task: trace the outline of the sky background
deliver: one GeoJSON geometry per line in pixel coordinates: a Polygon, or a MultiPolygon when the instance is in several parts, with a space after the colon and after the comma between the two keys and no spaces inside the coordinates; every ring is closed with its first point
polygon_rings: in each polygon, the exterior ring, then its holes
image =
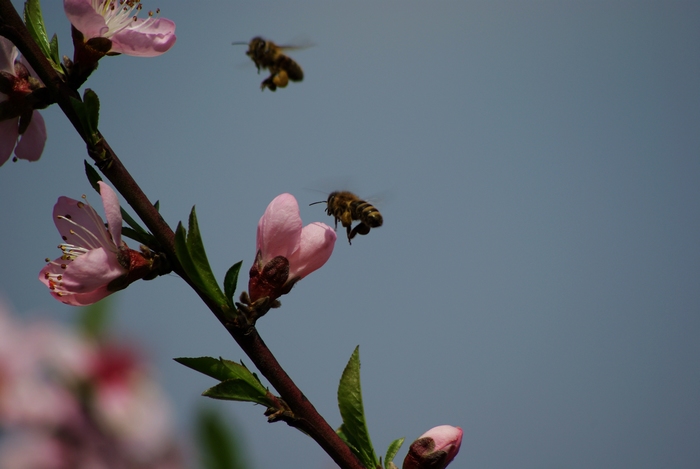
{"type": "MultiPolygon", "coordinates": [[[[160,200],[161,212],[173,228],[195,206],[214,272],[222,279],[229,266],[242,259],[241,291],[255,253],[256,224],[268,203],[283,191],[297,196],[304,222],[331,222],[322,205],[308,206],[334,190],[347,189],[378,203],[385,225],[348,245],[342,231],[328,264],[299,283],[257,327],[286,370],[334,428],[341,424],[335,397],[339,377],[355,346],[360,345],[365,410],[376,451],[382,455],[391,441],[404,435],[409,443],[434,425],[452,424],[465,430],[461,452],[450,468],[700,468],[700,2],[292,2],[145,2],[145,7],[177,22],[177,44],[164,56],[150,58],[106,57],[87,84],[101,99],[100,130],[150,198],[160,200]],[[289,53],[304,68],[305,80],[273,93],[258,89],[266,74],[258,75],[243,46],[230,45],[260,35],[280,43],[313,42],[312,48],[289,53]]],[[[39,163],[6,163],[0,170],[0,241],[4,247],[0,293],[18,313],[72,320],[77,311],[52,299],[37,277],[46,257],[57,258],[59,237],[50,216],[57,197],[87,195],[101,213],[101,203],[84,176],[85,146],[56,106],[43,111],[50,137],[39,163]]],[[[251,362],[182,280],[173,274],[148,282],[138,282],[113,297],[119,334],[141,339],[173,401],[183,433],[212,380],[173,362],[172,357],[210,355],[251,362]]],[[[261,407],[244,403],[210,401],[242,429],[254,467],[329,468],[333,463],[312,440],[283,424],[267,424],[261,407]]],[[[48,32],[58,32],[61,54],[72,55],[68,24],[59,1],[43,1],[48,32]]]]}

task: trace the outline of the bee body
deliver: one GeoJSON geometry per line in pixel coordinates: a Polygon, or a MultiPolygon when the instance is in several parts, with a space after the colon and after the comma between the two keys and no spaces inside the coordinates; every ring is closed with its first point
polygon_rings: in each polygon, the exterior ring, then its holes
{"type": "Polygon", "coordinates": [[[338,191],[330,193],[327,202],[326,214],[334,217],[336,229],[339,220],[342,226],[346,228],[349,244],[357,234],[364,235],[368,234],[371,228],[376,228],[382,226],[383,222],[383,218],[378,209],[368,202],[361,199],[356,195],[348,191],[338,191]],[[352,229],[352,222],[356,220],[361,222],[352,229]]]}
{"type": "Polygon", "coordinates": [[[261,89],[269,88],[271,91],[275,91],[278,87],[283,88],[287,86],[289,80],[297,82],[302,81],[304,76],[302,68],[292,59],[282,52],[293,47],[279,46],[272,42],[261,37],[255,37],[250,41],[248,50],[246,53],[254,62],[258,71],[266,69],[270,70],[270,76],[261,83],[261,89]]]}

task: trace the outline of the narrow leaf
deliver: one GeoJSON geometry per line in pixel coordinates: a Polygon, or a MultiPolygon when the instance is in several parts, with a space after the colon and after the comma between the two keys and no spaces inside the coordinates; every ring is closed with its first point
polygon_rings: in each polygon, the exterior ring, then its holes
{"type": "Polygon", "coordinates": [[[89,182],[93,188],[96,192],[100,193],[98,182],[102,181],[102,179],[98,172],[97,172],[87,160],[84,160],[84,164],[85,172],[89,182]]]}
{"type": "Polygon", "coordinates": [[[267,392],[267,388],[263,386],[256,374],[251,372],[245,365],[221,358],[217,359],[210,357],[201,357],[193,358],[181,357],[174,360],[188,367],[220,381],[232,379],[242,379],[248,381],[252,385],[260,388],[263,392],[267,392]]]}
{"type": "Polygon", "coordinates": [[[78,99],[71,97],[70,100],[72,106],[78,117],[80,121],[83,133],[89,137],[92,137],[93,132],[90,128],[90,121],[86,107],[84,103],[78,99]]]}
{"type": "Polygon", "coordinates": [[[356,455],[366,468],[375,467],[379,464],[372,445],[366,424],[362,399],[360,376],[359,345],[354,351],[342,375],[338,390],[338,403],[343,423],[342,431],[352,447],[356,448],[356,455]]]}
{"type": "Polygon", "coordinates": [[[401,439],[394,440],[389,446],[386,453],[385,458],[385,468],[389,467],[390,463],[392,463],[394,458],[402,445],[405,439],[406,438],[399,438],[401,439]]]}
{"type": "Polygon", "coordinates": [[[263,405],[267,407],[274,407],[275,403],[267,397],[267,392],[261,393],[259,388],[252,386],[249,382],[238,379],[225,380],[213,387],[205,391],[202,395],[210,398],[224,400],[231,400],[245,402],[251,402],[263,405]]]}
{"type": "Polygon", "coordinates": [[[51,58],[48,36],[45,27],[39,0],[26,0],[24,8],[24,21],[31,35],[43,53],[47,58],[51,58]]]}
{"type": "Polygon", "coordinates": [[[226,298],[222,292],[211,269],[202,240],[196,216],[196,214],[194,206],[190,214],[186,241],[186,245],[190,255],[193,264],[197,270],[202,283],[202,289],[215,301],[220,305],[228,304],[226,298]]]}
{"type": "Polygon", "coordinates": [[[175,246],[176,254],[181,265],[189,277],[201,291],[206,291],[200,275],[192,259],[187,246],[187,236],[186,231],[181,222],[179,222],[175,232],[175,246]]]}
{"type": "Polygon", "coordinates": [[[234,297],[237,284],[238,276],[242,263],[242,261],[240,261],[229,268],[225,276],[224,281],[224,291],[226,296],[229,301],[229,304],[233,309],[234,297]]]}
{"type": "Polygon", "coordinates": [[[56,34],[54,34],[49,44],[50,50],[50,60],[53,66],[59,70],[57,71],[61,71],[60,66],[57,66],[61,63],[60,57],[58,39],[56,34]]]}
{"type": "Polygon", "coordinates": [[[86,111],[89,122],[88,122],[90,133],[93,134],[98,131],[99,117],[100,105],[98,95],[91,89],[89,88],[84,91],[83,98],[83,102],[85,106],[86,111]]]}
{"type": "Polygon", "coordinates": [[[224,360],[211,357],[198,357],[194,358],[184,357],[179,358],[174,358],[175,361],[196,371],[198,371],[217,380],[222,381],[239,377],[236,373],[234,367],[228,367],[224,360]]]}

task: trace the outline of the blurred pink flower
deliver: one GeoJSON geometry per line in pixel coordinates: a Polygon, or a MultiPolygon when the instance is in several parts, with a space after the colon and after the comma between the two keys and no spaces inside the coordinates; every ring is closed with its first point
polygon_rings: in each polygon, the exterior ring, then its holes
{"type": "Polygon", "coordinates": [[[173,439],[170,409],[165,395],[148,373],[145,363],[132,346],[98,342],[51,322],[23,324],[13,319],[0,301],[0,428],[2,432],[0,451],[0,469],[105,469],[110,468],[177,469],[184,467],[182,455],[173,439]]]}
{"type": "Polygon", "coordinates": [[[136,279],[141,278],[149,271],[149,261],[145,259],[141,253],[130,249],[121,239],[122,219],[117,195],[108,185],[100,181],[99,186],[107,221],[107,229],[101,218],[86,201],[80,201],[66,197],[60,197],[54,207],[53,214],[54,222],[64,242],[58,247],[63,252],[62,256],[52,261],[47,260],[48,264],[40,271],[39,280],[47,286],[54,297],[67,304],[79,306],[92,304],[116,291],[123,289],[136,279]]]}
{"type": "Polygon", "coordinates": [[[411,444],[409,451],[403,463],[402,469],[443,469],[448,466],[460,450],[463,433],[461,428],[448,425],[441,425],[433,428],[429,430],[411,444]]]}
{"type": "Polygon", "coordinates": [[[64,10],[69,20],[74,27],[83,34],[85,40],[101,37],[111,40],[111,48],[110,53],[121,53],[132,56],[151,57],[163,54],[173,46],[176,40],[174,22],[165,18],[155,17],[149,11],[147,20],[136,18],[142,7],[140,0],[64,0],[64,10]]]}
{"type": "Polygon", "coordinates": [[[0,302],[0,421],[5,425],[53,425],[77,415],[78,405],[66,390],[48,383],[44,378],[44,359],[47,355],[43,349],[44,345],[34,333],[34,328],[26,326],[14,320],[5,306],[0,302]]]}
{"type": "Polygon", "coordinates": [[[327,225],[317,222],[302,227],[297,200],[290,194],[286,193],[278,196],[269,205],[258,223],[256,244],[257,250],[256,259],[250,271],[249,290],[250,299],[253,301],[266,296],[273,300],[288,292],[296,282],[324,265],[331,256],[336,239],[335,231],[327,225]]]}
{"type": "Polygon", "coordinates": [[[18,51],[8,39],[0,36],[0,72],[2,76],[2,88],[5,92],[0,92],[0,106],[5,119],[0,122],[0,167],[8,160],[14,151],[16,158],[32,161],[37,161],[41,156],[46,142],[47,134],[44,120],[40,113],[32,108],[26,99],[40,83],[29,74],[28,68],[17,61],[18,51]]]}

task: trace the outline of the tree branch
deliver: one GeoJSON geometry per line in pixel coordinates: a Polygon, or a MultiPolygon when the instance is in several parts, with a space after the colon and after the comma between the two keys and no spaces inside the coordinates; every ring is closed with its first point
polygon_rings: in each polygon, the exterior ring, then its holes
{"type": "MultiPolygon", "coordinates": [[[[338,436],[282,368],[255,329],[247,334],[227,323],[225,313],[198,289],[187,276],[177,260],[173,231],[135,181],[103,137],[100,143],[100,150],[104,150],[103,158],[110,163],[102,164],[105,160],[96,160],[104,175],[124,198],[153,234],[176,272],[192,287],[260,371],[288,405],[298,420],[296,426],[308,433],[342,469],[363,469],[362,465],[349,448],[338,436]]],[[[81,123],[71,104],[71,98],[80,99],[78,92],[67,85],[60,74],[55,71],[37,45],[9,0],[0,0],[0,34],[14,43],[42,80],[49,91],[52,98],[61,108],[86,143],[90,140],[84,133],[81,123]]],[[[88,153],[94,160],[97,153],[89,145],[88,153]]]]}

